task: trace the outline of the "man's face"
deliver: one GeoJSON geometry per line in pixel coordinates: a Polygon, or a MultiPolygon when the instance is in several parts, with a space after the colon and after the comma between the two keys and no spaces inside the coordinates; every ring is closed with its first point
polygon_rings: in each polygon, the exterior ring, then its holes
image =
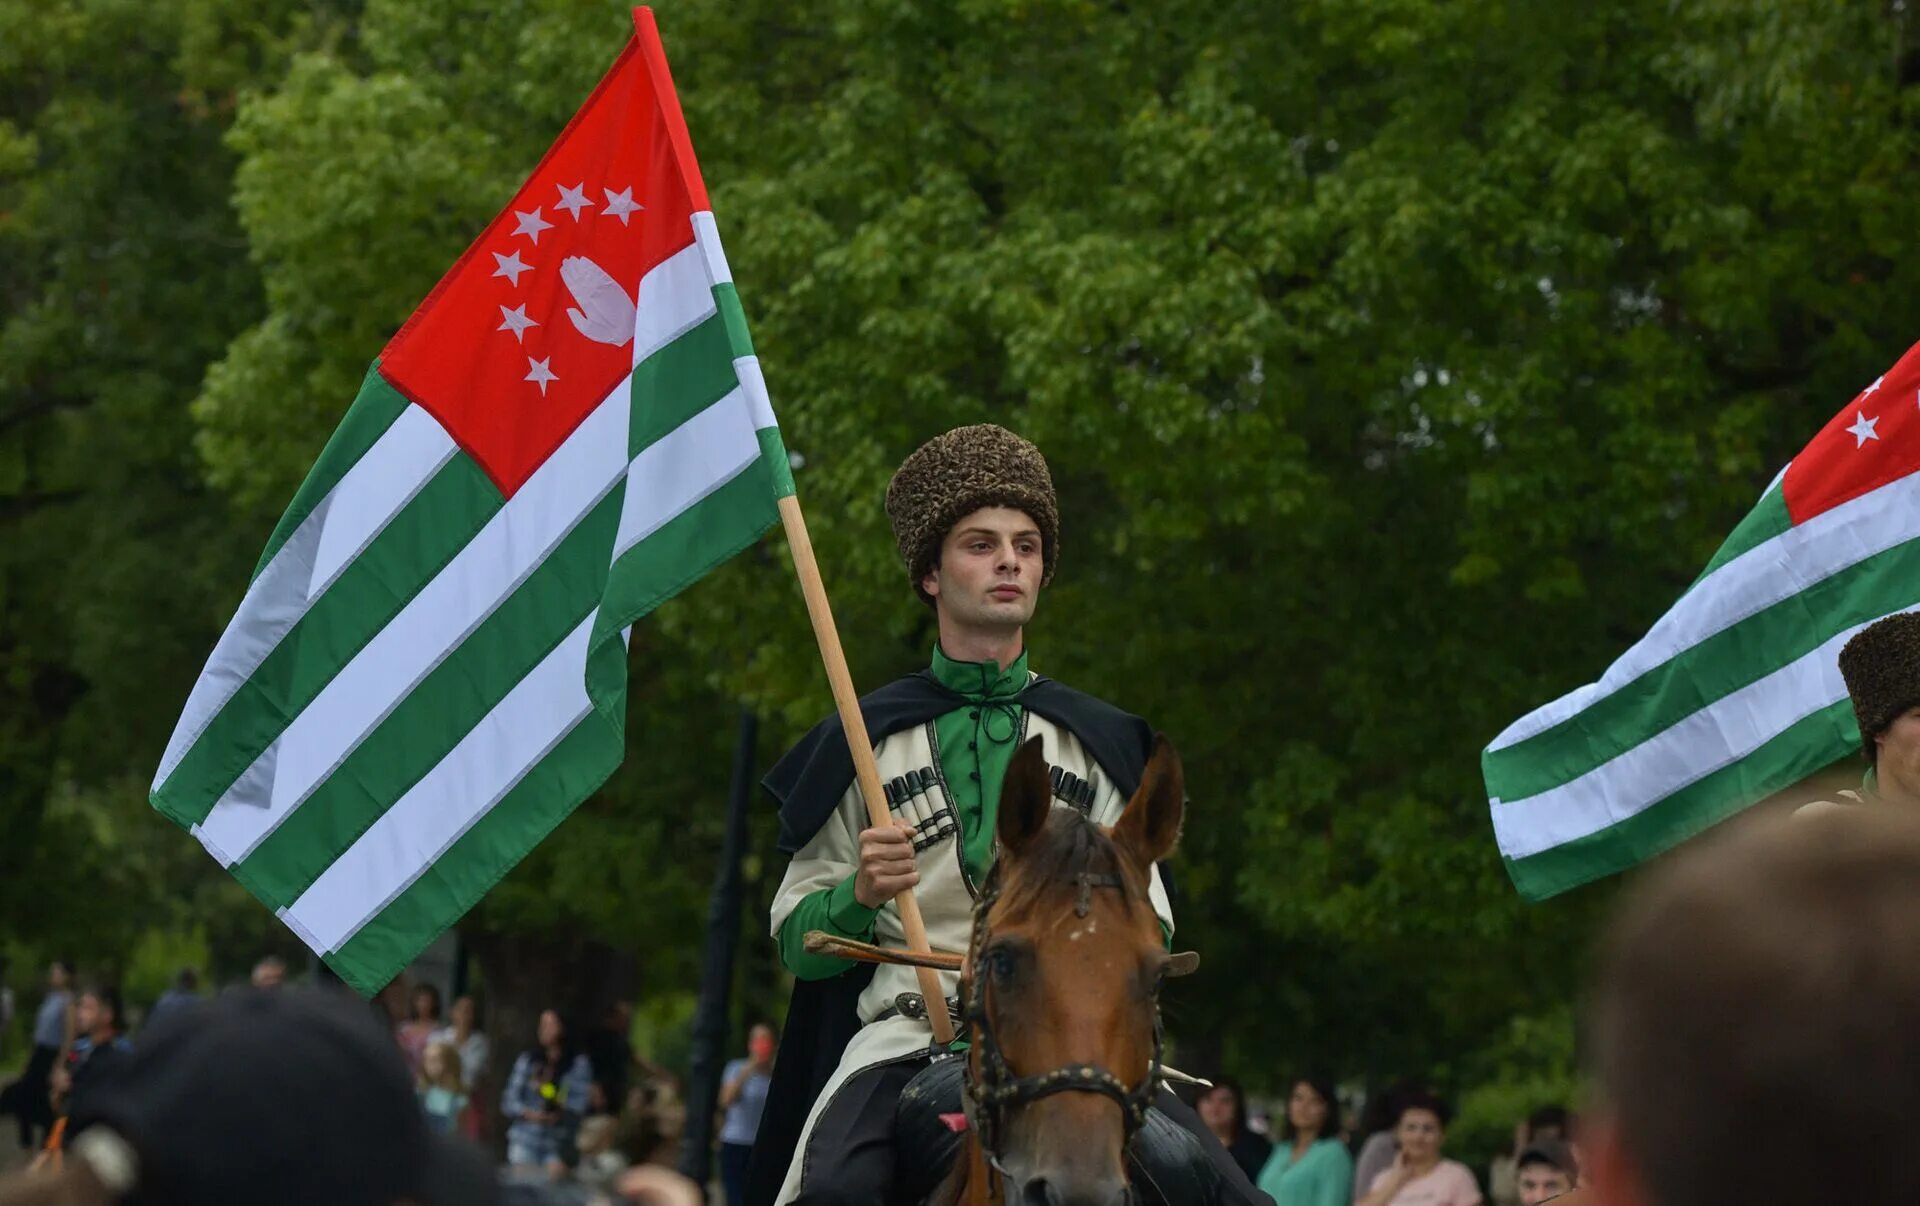
{"type": "Polygon", "coordinates": [[[1884,794],[1909,801],[1920,802],[1920,706],[1903,712],[1877,739],[1876,776],[1884,794]]]}
{"type": "Polygon", "coordinates": [[[75,1005],[75,1018],[77,1033],[89,1034],[111,1018],[111,1012],[103,1008],[99,1000],[91,992],[81,994],[75,1005]]]}
{"type": "Polygon", "coordinates": [[[1566,1172],[1548,1163],[1535,1161],[1519,1169],[1517,1179],[1520,1206],[1536,1206],[1573,1190],[1571,1179],[1566,1172]]]}
{"type": "Polygon", "coordinates": [[[254,987],[262,989],[278,989],[284,981],[285,971],[284,965],[277,960],[266,960],[257,965],[252,974],[252,983],[254,987]]]}
{"type": "Polygon", "coordinates": [[[1033,617],[1043,568],[1042,539],[1036,524],[1021,510],[989,506],[961,518],[944,540],[937,565],[922,581],[922,589],[935,600],[942,619],[968,629],[1008,632],[1022,628],[1033,617]]]}

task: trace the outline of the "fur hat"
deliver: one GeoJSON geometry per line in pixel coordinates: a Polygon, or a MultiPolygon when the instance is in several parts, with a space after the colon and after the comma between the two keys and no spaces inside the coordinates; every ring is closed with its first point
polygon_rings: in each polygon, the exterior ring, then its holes
{"type": "Polygon", "coordinates": [[[905,460],[889,483],[884,504],[912,585],[924,601],[930,601],[919,584],[937,563],[943,542],[958,520],[983,507],[1002,506],[1024,511],[1038,527],[1042,542],[1042,586],[1051,580],[1058,554],[1058,515],[1056,497],[1047,464],[1038,449],[1030,442],[995,424],[979,424],[953,429],[926,442],[905,460]]]}
{"type": "Polygon", "coordinates": [[[1856,714],[1865,753],[1870,762],[1875,758],[1875,738],[1884,732],[1904,711],[1920,703],[1920,611],[1890,615],[1865,627],[1845,644],[1837,660],[1856,714]]]}

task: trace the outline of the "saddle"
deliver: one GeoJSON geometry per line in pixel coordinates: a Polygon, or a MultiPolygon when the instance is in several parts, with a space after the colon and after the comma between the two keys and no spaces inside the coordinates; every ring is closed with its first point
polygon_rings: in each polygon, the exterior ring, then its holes
{"type": "MultiPolygon", "coordinates": [[[[964,1059],[956,1055],[937,1058],[910,1081],[899,1097],[894,1120],[896,1202],[923,1203],[942,1182],[963,1148],[966,1134],[954,1131],[942,1117],[963,1112],[964,1059]]],[[[1128,1172],[1138,1206],[1212,1206],[1225,1201],[1223,1177],[1192,1134],[1154,1108],[1133,1137],[1127,1151],[1128,1172]]]]}

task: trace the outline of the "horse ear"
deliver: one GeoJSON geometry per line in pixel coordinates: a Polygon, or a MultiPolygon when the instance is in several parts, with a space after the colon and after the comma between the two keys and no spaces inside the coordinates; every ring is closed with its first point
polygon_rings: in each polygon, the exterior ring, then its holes
{"type": "Polygon", "coordinates": [[[1003,851],[1017,857],[1042,830],[1050,815],[1052,791],[1041,738],[1037,736],[1028,741],[1014,754],[1003,780],[998,810],[997,837],[1003,851]]]}
{"type": "Polygon", "coordinates": [[[1185,798],[1183,770],[1178,755],[1164,737],[1158,735],[1139,787],[1111,832],[1118,846],[1143,869],[1163,859],[1176,845],[1183,819],[1185,798]]]}

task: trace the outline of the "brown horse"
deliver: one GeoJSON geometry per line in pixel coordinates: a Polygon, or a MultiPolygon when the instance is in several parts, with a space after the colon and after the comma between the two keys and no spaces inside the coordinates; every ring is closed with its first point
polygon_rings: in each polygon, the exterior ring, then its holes
{"type": "Polygon", "coordinates": [[[961,989],[970,1041],[966,1079],[968,1139],[951,1175],[930,1201],[945,1206],[1117,1206],[1130,1200],[1124,1150],[1160,1085],[1159,989],[1177,960],[1168,955],[1148,891],[1152,866],[1174,848],[1182,821],[1184,790],[1180,762],[1169,744],[1157,741],[1140,786],[1111,830],[1096,826],[1071,808],[1054,808],[1047,766],[1036,738],[1016,753],[1004,782],[997,821],[999,856],[983,887],[961,989]]]}

